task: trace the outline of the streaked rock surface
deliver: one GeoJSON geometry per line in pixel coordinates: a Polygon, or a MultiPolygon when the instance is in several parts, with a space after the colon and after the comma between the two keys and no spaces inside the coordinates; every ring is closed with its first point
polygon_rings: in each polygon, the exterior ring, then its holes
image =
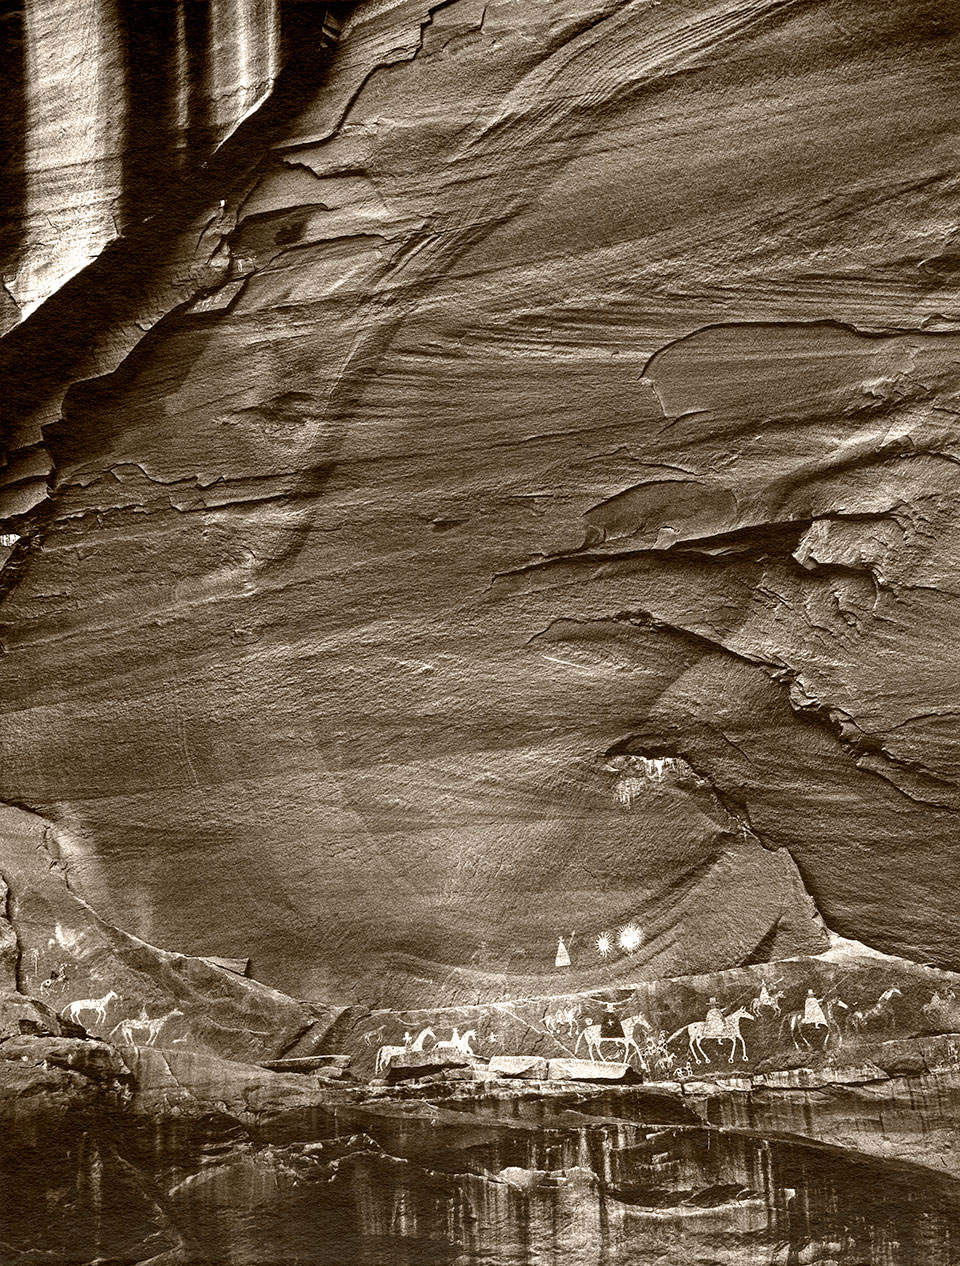
{"type": "Polygon", "coordinates": [[[560,937],[572,958],[572,987],[605,975],[595,939],[636,921],[645,942],[622,968],[679,975],[824,945],[803,886],[835,929],[927,962],[957,963],[953,661],[955,309],[947,210],[954,203],[953,10],[947,5],[642,4],[478,5],[465,0],[430,11],[411,3],[355,10],[326,72],[243,169],[208,234],[206,282],[167,282],[177,307],[135,345],[134,303],[101,376],[87,365],[27,454],[53,468],[43,506],[18,518],[4,617],[3,795],[57,821],[66,866],[104,916],[158,944],[252,960],[262,979],[299,993],[392,1003],[547,989],[560,937]]]}
{"type": "Polygon", "coordinates": [[[122,0],[30,0],[6,7],[3,48],[8,137],[5,169],[3,330],[26,318],[102,253],[137,220],[162,214],[185,174],[205,160],[268,97],[281,66],[280,0],[173,0],[168,4],[137,4],[122,0]]]}
{"type": "Polygon", "coordinates": [[[0,389],[0,830],[0,1093],[3,1260],[152,1262],[154,1266],[345,1266],[672,1262],[943,1266],[957,1259],[960,889],[957,629],[960,580],[957,7],[946,0],[505,0],[317,5],[304,0],[216,0],[137,6],[119,0],[32,0],[2,16],[4,135],[0,389]],[[56,1156],[34,1191],[38,1155],[56,1156]]]}

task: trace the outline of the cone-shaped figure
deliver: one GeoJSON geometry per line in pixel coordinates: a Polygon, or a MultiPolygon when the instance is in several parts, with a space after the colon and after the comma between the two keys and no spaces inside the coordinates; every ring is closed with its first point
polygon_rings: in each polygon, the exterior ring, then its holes
{"type": "Polygon", "coordinates": [[[715,1038],[723,1036],[725,1031],[725,1022],[723,1013],[717,1003],[717,998],[710,996],[708,1008],[701,1035],[703,1037],[715,1038]]]}
{"type": "Polygon", "coordinates": [[[570,966],[571,960],[566,946],[562,938],[558,938],[558,944],[555,962],[556,967],[565,967],[570,966]]]}

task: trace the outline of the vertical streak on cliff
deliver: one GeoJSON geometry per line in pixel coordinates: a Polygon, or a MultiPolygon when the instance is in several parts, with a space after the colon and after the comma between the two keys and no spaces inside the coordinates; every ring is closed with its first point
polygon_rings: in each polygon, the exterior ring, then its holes
{"type": "MultiPolygon", "coordinates": [[[[24,54],[24,17],[22,0],[0,4],[0,116],[4,120],[0,132],[0,260],[7,260],[16,246],[23,209],[23,136],[25,91],[24,54]]],[[[0,337],[18,317],[16,305],[5,290],[0,290],[0,337]]]]}
{"type": "Polygon", "coordinates": [[[118,99],[117,84],[124,81],[115,0],[73,0],[66,15],[59,0],[36,0],[25,8],[25,132],[31,150],[24,169],[26,250],[12,289],[24,316],[89,263],[117,233],[110,208],[120,191],[119,155],[126,121],[126,92],[118,99]]]}
{"type": "Polygon", "coordinates": [[[142,218],[154,213],[168,196],[170,182],[181,172],[186,151],[216,148],[268,98],[279,70],[279,0],[179,0],[173,6],[165,0],[125,0],[118,15],[126,54],[125,65],[129,98],[128,124],[123,151],[123,200],[127,216],[142,218]]]}
{"type": "Polygon", "coordinates": [[[278,70],[279,28],[278,0],[211,0],[209,12],[210,36],[209,94],[213,107],[214,143],[219,146],[260,105],[269,93],[278,70]]]}
{"type": "Polygon", "coordinates": [[[185,144],[190,114],[190,82],[186,19],[184,6],[185,0],[175,0],[173,7],[173,20],[175,31],[172,53],[172,66],[171,70],[172,84],[171,94],[172,98],[171,110],[175,131],[185,144]]]}
{"type": "Polygon", "coordinates": [[[134,224],[171,205],[170,184],[187,173],[187,157],[199,166],[270,98],[281,64],[280,0],[30,0],[0,0],[2,76],[4,198],[2,224],[5,296],[0,331],[22,322],[134,224]]]}
{"type": "Polygon", "coordinates": [[[180,7],[181,20],[178,24],[177,35],[183,41],[178,53],[178,105],[181,113],[188,152],[199,153],[209,145],[212,124],[210,97],[206,91],[207,75],[206,67],[210,56],[210,25],[205,5],[194,0],[182,0],[180,7]]]}
{"type": "Polygon", "coordinates": [[[120,9],[121,32],[125,47],[128,100],[127,127],[123,150],[123,214],[121,228],[131,219],[146,216],[158,209],[176,172],[178,151],[184,142],[184,132],[177,117],[176,50],[180,32],[177,21],[177,9],[157,0],[125,0],[120,9]]]}

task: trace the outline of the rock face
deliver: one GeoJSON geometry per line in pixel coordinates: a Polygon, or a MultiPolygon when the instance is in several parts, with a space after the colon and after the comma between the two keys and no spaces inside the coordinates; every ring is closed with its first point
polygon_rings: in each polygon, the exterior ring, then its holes
{"type": "Polygon", "coordinates": [[[958,1055],[951,1036],[960,1028],[960,976],[883,955],[835,937],[830,949],[819,956],[804,956],[703,975],[622,984],[584,993],[412,1011],[344,1011],[328,1028],[323,1039],[328,1048],[352,1053],[352,1072],[360,1078],[378,1072],[395,1057],[416,1054],[427,1062],[434,1051],[455,1049],[497,1074],[500,1063],[522,1075],[529,1063],[601,1061],[639,1073],[647,1081],[685,1085],[704,1079],[754,1078],[761,1084],[791,1085],[795,1070],[807,1070],[797,1085],[839,1079],[844,1084],[925,1071],[934,1065],[952,1069],[958,1055]]]}
{"type": "Polygon", "coordinates": [[[134,284],[127,309],[95,319],[87,360],[50,356],[64,336],[48,304],[7,358],[16,449],[11,454],[0,794],[55,821],[70,874],[104,916],[155,943],[252,960],[260,977],[293,992],[390,1004],[548,988],[561,937],[578,986],[603,965],[592,943],[635,919],[645,938],[629,965],[677,975],[823,945],[803,885],[833,928],[886,949],[946,965],[959,963],[953,673],[956,298],[951,235],[955,5],[550,3],[487,6],[463,0],[431,10],[410,2],[350,14],[321,88],[298,81],[269,138],[235,132],[238,174],[198,188],[195,218],[141,276],[135,247],[89,286],[134,284]]]}
{"type": "Polygon", "coordinates": [[[4,117],[0,324],[0,964],[0,1109],[26,1133],[1,1136],[4,1260],[356,1266],[629,1261],[936,1266],[955,1260],[960,907],[957,621],[960,614],[960,309],[956,156],[960,18],[952,0],[445,0],[326,6],[305,0],[32,0],[0,17],[4,117]],[[60,1130],[66,1141],[47,1189],[27,1185],[60,1130]],[[53,1191],[68,1192],[64,1215],[31,1244],[53,1191]]]}
{"type": "MultiPolygon", "coordinates": [[[[900,1153],[886,1158],[821,1147],[817,1129],[849,1119],[859,1103],[856,1092],[836,1086],[829,1107],[816,1090],[770,1090],[755,1095],[694,1089],[571,1085],[423,1086],[393,1090],[310,1088],[305,1079],[171,1051],[116,1052],[101,1044],[62,1039],[21,1039],[0,1045],[4,1249],[7,1262],[111,1260],[169,1266],[258,1266],[267,1261],[293,1266],[406,1266],[423,1262],[532,1265],[548,1261],[692,1263],[886,1262],[893,1266],[947,1266],[956,1261],[957,1176],[938,1167],[957,1142],[956,1115],[924,1165],[900,1153]],[[35,1182],[38,1155],[60,1195],[53,1213],[44,1217],[44,1188],[35,1182]]],[[[911,1079],[909,1097],[896,1082],[877,1086],[858,1123],[862,1141],[884,1142],[884,1119],[897,1122],[898,1142],[924,1140],[930,1112],[957,1101],[957,1073],[931,1072],[911,1079]]]]}
{"type": "MultiPolygon", "coordinates": [[[[300,98],[207,212],[202,268],[145,293],[103,360],[56,383],[56,417],[18,456],[53,467],[43,512],[10,519],[18,535],[6,600],[3,794],[55,820],[70,873],[105,917],[156,943],[244,958],[277,987],[345,1000],[425,1002],[548,987],[561,937],[578,986],[603,965],[591,943],[636,920],[645,939],[628,966],[674,974],[730,966],[757,954],[822,948],[800,877],[832,926],[885,948],[950,965],[959,957],[950,884],[926,891],[932,858],[951,875],[954,822],[950,681],[953,350],[950,252],[952,7],[586,4],[481,6],[465,0],[432,10],[410,3],[352,13],[323,84],[300,98]],[[210,893],[217,893],[216,945],[210,946],[210,893]]],[[[54,338],[38,311],[33,355],[54,338]]]]}
{"type": "Polygon", "coordinates": [[[0,995],[0,1032],[20,1033],[27,1018],[51,1024],[46,1032],[60,1033],[57,1014],[79,1030],[126,1045],[172,1047],[214,1054],[225,1058],[254,1061],[275,1058],[311,1042],[311,1035],[322,1036],[336,1014],[329,1008],[306,1005],[200,958],[163,951],[107,923],[88,905],[69,890],[49,824],[18,810],[0,809],[0,867],[7,886],[6,919],[0,921],[0,935],[8,949],[0,962],[6,969],[3,985],[9,993],[0,995]]]}
{"type": "MultiPolygon", "coordinates": [[[[617,1262],[714,1263],[875,1262],[898,1266],[948,1266],[956,1261],[960,1183],[960,976],[897,960],[834,937],[829,951],[700,977],[427,1013],[345,1014],[325,1037],[344,1052],[243,1063],[192,1047],[111,1044],[67,1034],[45,1006],[19,993],[0,997],[0,1211],[5,1263],[119,1261],[157,1266],[341,1266],[404,1266],[429,1261],[485,1266],[617,1262]],[[391,1051],[387,1080],[364,1075],[377,1041],[426,1019],[431,1026],[391,1051]],[[56,1190],[56,1216],[40,1216],[56,1190]]],[[[10,916],[30,902],[12,899],[25,881],[11,874],[10,916]]],[[[224,971],[239,987],[262,988],[224,971]]]]}

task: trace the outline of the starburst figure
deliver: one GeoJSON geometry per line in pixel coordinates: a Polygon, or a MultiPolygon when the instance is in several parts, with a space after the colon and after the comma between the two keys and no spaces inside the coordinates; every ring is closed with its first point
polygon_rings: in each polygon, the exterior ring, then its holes
{"type": "Polygon", "coordinates": [[[607,958],[611,952],[612,948],[612,944],[611,939],[608,933],[604,932],[596,938],[596,943],[597,951],[603,959],[607,958]]]}
{"type": "Polygon", "coordinates": [[[638,949],[642,941],[642,935],[639,929],[635,923],[631,922],[620,928],[618,934],[618,943],[621,949],[626,952],[631,953],[638,949]]]}

